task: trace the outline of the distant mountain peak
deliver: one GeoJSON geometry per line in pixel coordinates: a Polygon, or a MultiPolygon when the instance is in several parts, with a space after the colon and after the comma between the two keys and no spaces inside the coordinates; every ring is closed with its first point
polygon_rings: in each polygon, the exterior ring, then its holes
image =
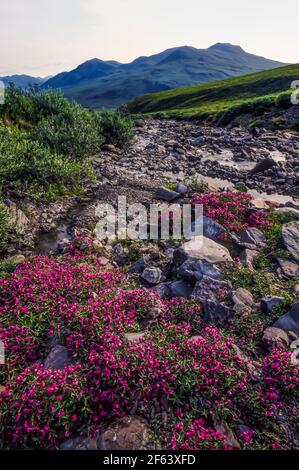
{"type": "Polygon", "coordinates": [[[217,43],[206,49],[199,49],[186,45],[170,48],[158,53],[148,56],[141,56],[129,63],[124,64],[113,61],[107,61],[96,58],[90,59],[71,71],[62,73],[47,81],[42,88],[62,89],[66,96],[75,99],[88,108],[117,107],[137,96],[183,86],[209,82],[275,68],[286,64],[266,59],[246,52],[240,46],[227,43],[217,43]]]}
{"type": "Polygon", "coordinates": [[[234,45],[230,43],[215,43],[215,44],[209,47],[208,50],[216,50],[228,52],[235,52],[233,51],[245,52],[243,48],[242,50],[242,47],[238,45],[234,45]]]}

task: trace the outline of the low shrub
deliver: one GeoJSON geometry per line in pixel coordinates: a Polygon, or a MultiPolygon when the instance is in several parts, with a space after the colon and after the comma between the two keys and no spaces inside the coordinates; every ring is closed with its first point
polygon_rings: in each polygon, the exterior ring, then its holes
{"type": "Polygon", "coordinates": [[[133,125],[130,119],[118,111],[102,110],[97,113],[97,119],[104,135],[106,143],[113,144],[118,146],[123,147],[129,144],[132,140],[134,136],[133,125]]]}

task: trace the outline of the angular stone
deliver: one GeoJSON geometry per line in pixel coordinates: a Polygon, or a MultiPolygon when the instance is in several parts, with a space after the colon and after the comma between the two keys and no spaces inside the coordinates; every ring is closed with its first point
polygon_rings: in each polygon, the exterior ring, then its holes
{"type": "Polygon", "coordinates": [[[141,278],[147,282],[148,284],[155,285],[160,283],[162,279],[162,272],[160,269],[160,268],[153,267],[151,268],[146,268],[143,272],[141,276],[141,278]]]}
{"type": "Polygon", "coordinates": [[[226,248],[219,244],[214,241],[202,236],[198,236],[183,244],[175,253],[175,259],[180,260],[182,262],[191,257],[191,258],[205,260],[213,264],[216,264],[226,262],[231,262],[233,261],[227,248],[226,248]]]}
{"type": "MultiPolygon", "coordinates": [[[[202,231],[203,236],[215,241],[220,240],[221,240],[221,236],[222,238],[226,232],[225,228],[220,224],[205,216],[203,216],[202,219],[202,227],[203,233],[202,231]]],[[[191,225],[191,226],[193,233],[195,230],[195,223],[194,221],[191,225]]]]}
{"type": "Polygon", "coordinates": [[[146,420],[137,416],[126,416],[109,425],[107,429],[98,438],[98,444],[97,448],[100,450],[147,450],[152,448],[150,441],[150,430],[146,420]]]}
{"type": "Polygon", "coordinates": [[[299,221],[293,221],[283,225],[282,230],[282,236],[284,244],[286,248],[291,254],[296,261],[299,261],[299,221]]]}
{"type": "Polygon", "coordinates": [[[287,349],[287,348],[289,344],[289,339],[287,333],[281,329],[271,326],[273,327],[267,327],[264,332],[263,335],[262,341],[266,348],[270,351],[274,348],[287,349]]]}
{"type": "Polygon", "coordinates": [[[280,214],[288,214],[288,213],[293,215],[295,217],[293,218],[299,219],[299,210],[291,207],[278,207],[280,208],[275,208],[274,211],[280,214]]]}
{"type": "Polygon", "coordinates": [[[297,277],[299,277],[299,265],[287,259],[277,259],[279,265],[285,275],[290,278],[297,277]]]}
{"type": "Polygon", "coordinates": [[[170,190],[166,188],[158,188],[156,192],[156,197],[165,201],[170,202],[174,201],[176,199],[180,196],[180,194],[174,191],[170,190]]]}
{"type": "Polygon", "coordinates": [[[151,288],[152,291],[156,293],[161,297],[165,299],[169,298],[170,296],[170,291],[169,287],[170,283],[168,282],[166,283],[161,283],[151,288]]]}
{"type": "Polygon", "coordinates": [[[238,288],[233,294],[232,298],[234,303],[237,304],[242,304],[251,307],[255,303],[252,295],[249,291],[244,288],[238,288]]]}
{"type": "Polygon", "coordinates": [[[219,302],[211,301],[213,300],[209,300],[205,302],[203,309],[204,315],[204,320],[209,323],[215,325],[220,325],[224,324],[229,320],[233,318],[235,314],[234,310],[228,307],[224,304],[219,302]]]}
{"type": "Polygon", "coordinates": [[[288,331],[292,331],[298,334],[299,330],[299,302],[296,302],[292,307],[290,311],[282,316],[275,322],[273,326],[281,329],[288,332],[288,331]]]}
{"type": "Polygon", "coordinates": [[[188,259],[180,266],[178,274],[191,282],[195,282],[202,279],[204,275],[214,279],[221,279],[222,275],[221,271],[211,263],[207,261],[203,260],[195,260],[191,258],[188,259]]]}
{"type": "Polygon", "coordinates": [[[193,287],[188,284],[183,280],[179,280],[172,283],[169,286],[172,297],[177,297],[190,298],[191,295],[193,290],[193,287]]]}
{"type": "Polygon", "coordinates": [[[188,189],[187,186],[186,186],[182,183],[177,183],[175,190],[178,194],[184,194],[188,193],[188,189]]]}
{"type": "Polygon", "coordinates": [[[283,300],[283,298],[282,297],[274,296],[267,296],[261,299],[261,312],[267,315],[271,313],[274,307],[280,304],[283,300]]]}
{"type": "Polygon", "coordinates": [[[208,300],[219,301],[223,300],[226,294],[231,291],[232,287],[230,281],[222,281],[218,280],[205,276],[201,280],[197,282],[192,293],[192,297],[199,303],[203,303],[208,300]]]}
{"type": "Polygon", "coordinates": [[[247,229],[241,234],[240,243],[254,246],[259,247],[263,247],[267,244],[267,240],[264,234],[258,229],[254,227],[250,227],[247,229]]]}
{"type": "Polygon", "coordinates": [[[29,220],[22,210],[18,209],[17,205],[13,202],[7,199],[5,200],[4,201],[4,208],[7,213],[9,222],[14,225],[17,234],[21,235],[24,234],[29,224],[29,220]]]}
{"type": "Polygon", "coordinates": [[[240,257],[240,262],[245,266],[250,267],[254,267],[255,260],[257,259],[258,255],[258,251],[245,248],[241,253],[239,259],[240,257]]]}
{"type": "Polygon", "coordinates": [[[146,265],[146,261],[144,257],[142,257],[133,263],[130,268],[130,272],[135,273],[140,273],[144,270],[146,265]]]}
{"type": "Polygon", "coordinates": [[[65,347],[61,345],[56,345],[50,352],[45,360],[45,367],[46,369],[50,369],[54,371],[57,370],[62,370],[75,362],[73,358],[70,355],[66,347],[65,347]]]}

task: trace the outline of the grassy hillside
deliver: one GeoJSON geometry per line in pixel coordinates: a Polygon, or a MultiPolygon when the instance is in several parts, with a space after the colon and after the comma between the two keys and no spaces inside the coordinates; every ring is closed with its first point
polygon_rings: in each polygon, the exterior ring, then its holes
{"type": "Polygon", "coordinates": [[[241,47],[228,44],[216,44],[206,49],[198,49],[186,46],[169,49],[149,57],[141,57],[128,64],[122,64],[115,62],[107,62],[96,59],[86,62],[70,72],[65,72],[47,81],[44,85],[44,89],[61,89],[67,98],[74,99],[85,107],[95,109],[106,107],[116,108],[136,97],[149,93],[156,93],[182,86],[188,86],[200,83],[208,83],[213,81],[279,67],[284,64],[247,53],[241,47]]]}
{"type": "Polygon", "coordinates": [[[208,84],[179,88],[159,93],[148,95],[134,99],[127,104],[128,111],[132,113],[161,113],[166,116],[181,118],[197,118],[211,122],[217,120],[228,121],[237,116],[247,112],[262,113],[273,105],[280,107],[287,107],[291,105],[289,96],[291,81],[299,79],[299,64],[277,68],[272,70],[214,82],[208,84]]]}

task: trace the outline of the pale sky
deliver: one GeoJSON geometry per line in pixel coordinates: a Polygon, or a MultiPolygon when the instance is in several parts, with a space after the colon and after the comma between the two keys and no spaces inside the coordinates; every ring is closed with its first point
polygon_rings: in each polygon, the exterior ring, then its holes
{"type": "Polygon", "coordinates": [[[52,75],[75,67],[86,60],[96,57],[106,60],[112,59],[122,62],[128,62],[141,55],[150,55],[171,47],[186,45],[204,49],[217,42],[227,42],[242,46],[246,51],[269,58],[292,63],[299,62],[299,0],[110,0],[0,0],[0,75],[24,73],[36,76],[52,75]]]}

